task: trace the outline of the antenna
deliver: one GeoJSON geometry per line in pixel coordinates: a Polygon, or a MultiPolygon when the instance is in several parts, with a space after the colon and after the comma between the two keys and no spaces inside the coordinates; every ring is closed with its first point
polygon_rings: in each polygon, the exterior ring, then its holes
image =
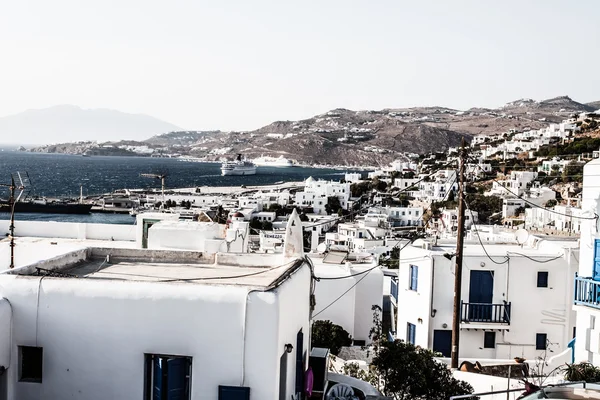
{"type": "Polygon", "coordinates": [[[10,223],[9,227],[10,235],[9,234],[10,242],[10,269],[14,268],[14,250],[15,246],[14,235],[14,216],[16,205],[18,202],[25,199],[31,190],[31,183],[27,172],[16,172],[11,175],[11,184],[0,184],[0,186],[9,188],[9,194],[10,219],[10,223]],[[18,192],[16,199],[15,197],[15,192],[18,192]]]}

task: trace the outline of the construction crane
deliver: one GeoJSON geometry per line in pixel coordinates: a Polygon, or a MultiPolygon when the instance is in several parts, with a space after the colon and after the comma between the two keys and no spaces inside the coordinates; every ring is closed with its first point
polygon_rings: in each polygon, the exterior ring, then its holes
{"type": "Polygon", "coordinates": [[[140,174],[140,176],[150,178],[156,179],[160,179],[161,181],[161,185],[162,201],[164,204],[165,198],[165,180],[168,175],[169,174],[163,173],[165,174],[160,174],[142,173],[144,174],[140,174]]]}

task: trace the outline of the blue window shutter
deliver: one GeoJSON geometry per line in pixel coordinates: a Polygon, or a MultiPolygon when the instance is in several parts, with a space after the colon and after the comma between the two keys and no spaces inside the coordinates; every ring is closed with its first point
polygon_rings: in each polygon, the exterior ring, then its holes
{"type": "Polygon", "coordinates": [[[413,344],[415,344],[416,328],[415,324],[407,323],[407,342],[413,344]]]}
{"type": "Polygon", "coordinates": [[[596,280],[600,280],[600,240],[595,238],[594,264],[593,269],[593,279],[596,280]]]}
{"type": "Polygon", "coordinates": [[[410,290],[412,290],[416,291],[418,287],[418,266],[412,265],[410,267],[410,290]]]}

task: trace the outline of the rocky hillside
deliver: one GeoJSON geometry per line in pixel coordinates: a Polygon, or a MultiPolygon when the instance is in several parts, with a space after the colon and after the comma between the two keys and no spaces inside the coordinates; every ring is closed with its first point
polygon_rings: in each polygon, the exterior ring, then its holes
{"type": "Polygon", "coordinates": [[[301,121],[278,121],[253,131],[237,132],[207,131],[176,131],[151,137],[144,141],[128,141],[45,146],[32,151],[121,155],[165,155],[198,157],[208,160],[217,160],[243,152],[249,159],[262,155],[283,156],[305,163],[339,165],[384,165],[409,153],[423,153],[446,150],[450,147],[458,146],[464,137],[468,143],[473,135],[501,133],[513,129],[520,131],[545,127],[552,122],[559,122],[577,112],[596,110],[594,103],[586,104],[579,103],[565,96],[541,101],[526,99],[516,100],[496,109],[474,108],[464,111],[440,107],[416,107],[412,108],[357,111],[345,109],[336,109],[301,121]]]}

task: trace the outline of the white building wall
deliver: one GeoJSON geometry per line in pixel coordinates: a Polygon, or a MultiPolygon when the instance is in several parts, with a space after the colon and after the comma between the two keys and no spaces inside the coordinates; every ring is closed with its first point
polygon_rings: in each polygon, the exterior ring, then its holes
{"type": "MultiPolygon", "coordinates": [[[[354,334],[353,339],[358,340],[365,340],[367,344],[371,342],[369,335],[370,331],[373,327],[373,305],[382,308],[383,298],[383,284],[384,276],[383,271],[379,268],[373,269],[375,264],[367,264],[365,265],[356,265],[351,268],[351,274],[356,274],[372,269],[364,278],[360,282],[355,289],[355,303],[354,310],[355,314],[354,323],[354,334]]],[[[356,280],[364,277],[360,275],[351,280],[356,280]]]]}
{"type": "MultiPolygon", "coordinates": [[[[489,271],[494,274],[493,304],[500,304],[506,301],[511,303],[511,325],[503,325],[495,323],[461,323],[460,357],[480,359],[511,359],[517,356],[534,359],[542,352],[535,349],[536,333],[546,333],[552,345],[551,349],[556,353],[565,349],[572,336],[575,318],[570,306],[573,293],[573,277],[576,266],[575,259],[567,249],[568,256],[549,262],[541,264],[513,254],[508,264],[496,265],[484,255],[465,255],[463,262],[463,274],[461,296],[462,302],[469,303],[470,270],[489,271]],[[484,348],[484,332],[485,328],[496,331],[496,348],[484,348]],[[537,271],[548,271],[548,288],[537,288],[537,271]]],[[[416,344],[433,349],[433,330],[452,330],[455,259],[449,260],[442,255],[443,250],[432,254],[433,262],[428,257],[430,251],[409,246],[401,252],[401,264],[399,272],[399,300],[397,337],[405,340],[408,321],[416,326],[416,344]],[[419,265],[417,292],[409,290],[409,264],[419,265]]],[[[537,259],[547,260],[554,250],[544,249],[539,252],[547,257],[533,257],[537,259]]],[[[504,259],[499,256],[491,256],[499,262],[504,259]]],[[[556,247],[551,243],[547,244],[551,247],[556,247]]]]}
{"type": "MultiPolygon", "coordinates": [[[[136,237],[136,225],[102,224],[74,223],[50,221],[15,221],[15,236],[30,237],[66,238],[77,239],[111,240],[120,241],[135,241],[136,237]]],[[[5,236],[9,231],[10,220],[0,220],[0,235],[5,236]]]]}
{"type": "MultiPolygon", "coordinates": [[[[589,361],[600,365],[600,310],[589,306],[578,305],[573,307],[577,313],[577,338],[575,346],[575,355],[576,361],[589,361]]],[[[584,170],[582,197],[582,215],[588,217],[600,214],[600,189],[597,182],[600,175],[600,160],[596,159],[585,165],[584,170]]],[[[583,219],[581,223],[579,266],[579,277],[593,277],[594,262],[595,240],[600,238],[596,220],[583,219]]]]}
{"type": "MultiPolygon", "coordinates": [[[[0,277],[1,289],[0,295],[10,299],[14,313],[10,365],[7,371],[8,399],[64,399],[68,398],[103,399],[143,399],[144,377],[144,354],[192,356],[191,398],[216,400],[218,385],[250,386],[253,398],[279,400],[279,365],[285,342],[295,344],[297,330],[308,331],[308,302],[310,274],[305,266],[273,292],[249,291],[246,287],[113,281],[46,278],[4,275],[0,277]],[[18,382],[18,346],[43,346],[43,383],[18,382]]],[[[286,398],[292,396],[294,367],[289,359],[286,398]]],[[[310,336],[305,334],[305,350],[310,336]]]]}
{"type": "MultiPolygon", "coordinates": [[[[354,311],[356,294],[356,287],[352,288],[357,280],[350,278],[348,279],[324,280],[318,281],[315,285],[315,294],[316,304],[313,316],[313,320],[329,320],[333,323],[342,326],[354,339],[355,313],[354,311]],[[349,289],[349,291],[336,301],[337,298],[349,289]]],[[[323,264],[315,263],[315,275],[318,277],[337,277],[350,276],[350,267],[331,264],[323,264]]]]}

